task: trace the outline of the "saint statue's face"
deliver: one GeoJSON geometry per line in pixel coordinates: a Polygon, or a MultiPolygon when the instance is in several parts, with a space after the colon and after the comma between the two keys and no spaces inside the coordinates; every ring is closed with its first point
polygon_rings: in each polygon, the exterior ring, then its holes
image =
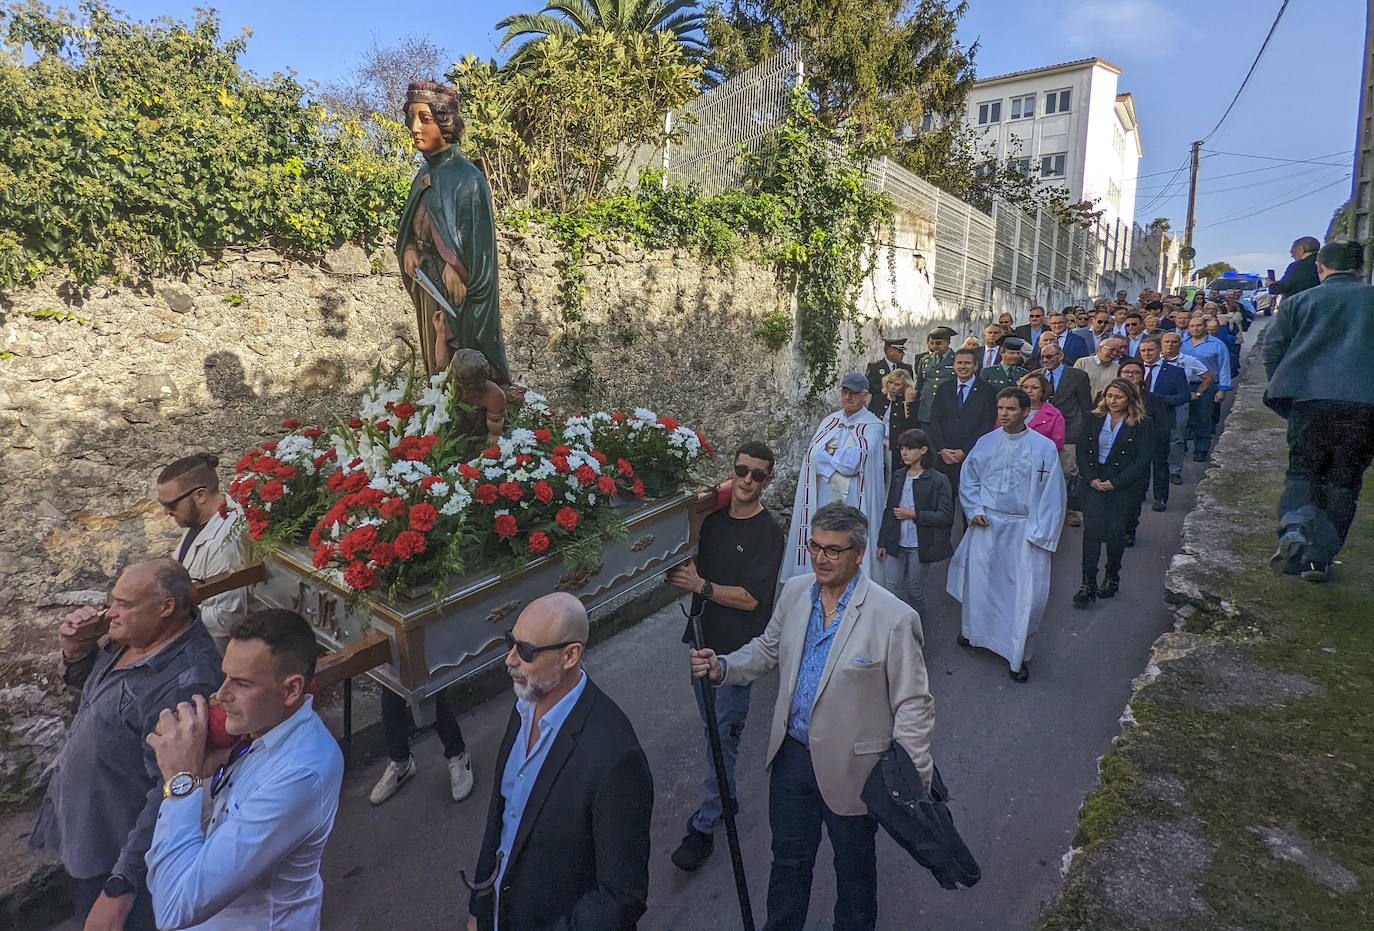
{"type": "Polygon", "coordinates": [[[425,155],[431,155],[445,149],[447,144],[428,104],[417,102],[409,105],[407,109],[408,128],[417,150],[425,155]]]}

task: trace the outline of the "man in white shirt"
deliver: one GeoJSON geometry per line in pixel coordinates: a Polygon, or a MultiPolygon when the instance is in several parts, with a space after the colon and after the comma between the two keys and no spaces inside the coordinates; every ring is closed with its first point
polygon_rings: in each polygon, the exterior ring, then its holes
{"type": "Polygon", "coordinates": [[[1000,324],[990,324],[985,328],[984,337],[984,343],[980,350],[979,369],[989,368],[1000,363],[1001,359],[1001,351],[1000,340],[1005,334],[1000,324]]]}
{"type": "Polygon", "coordinates": [[[321,856],[335,819],[343,770],[343,757],[332,735],[316,713],[306,687],[314,674],[317,647],[311,627],[298,613],[281,610],[255,611],[232,628],[223,663],[225,681],[213,698],[225,709],[225,729],[240,740],[228,750],[207,751],[208,705],[201,695],[163,712],[153,733],[147,736],[164,779],[163,800],[147,859],[149,886],[158,928],[212,931],[315,931],[320,928],[323,884],[319,872],[321,856]],[[211,795],[209,828],[200,826],[205,793],[211,795]]]}
{"type": "MultiPolygon", "coordinates": [[[[177,460],[164,468],[156,480],[158,503],[184,532],[170,555],[184,566],[196,582],[238,567],[245,562],[239,531],[240,510],[220,491],[217,470],[218,458],[208,453],[197,453],[177,460]]],[[[222,655],[227,647],[229,627],[247,613],[247,589],[239,588],[207,599],[198,606],[200,618],[222,655]]]]}

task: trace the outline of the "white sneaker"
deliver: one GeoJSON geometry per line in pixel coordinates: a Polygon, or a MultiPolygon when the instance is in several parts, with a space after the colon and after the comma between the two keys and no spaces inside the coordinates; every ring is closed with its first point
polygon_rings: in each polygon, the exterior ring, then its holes
{"type": "Polygon", "coordinates": [[[381,777],[374,787],[370,795],[370,800],[373,805],[380,804],[391,798],[402,785],[415,775],[417,769],[413,756],[403,762],[389,761],[381,777]]]}
{"type": "Polygon", "coordinates": [[[474,782],[468,751],[464,751],[457,756],[447,760],[450,776],[450,784],[453,801],[462,801],[472,792],[474,782]]]}

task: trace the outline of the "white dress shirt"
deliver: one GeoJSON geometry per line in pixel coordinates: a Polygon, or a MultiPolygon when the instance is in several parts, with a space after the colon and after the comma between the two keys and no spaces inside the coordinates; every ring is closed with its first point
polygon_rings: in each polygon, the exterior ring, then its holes
{"type": "Polygon", "coordinates": [[[201,827],[202,802],[209,785],[200,787],[183,799],[169,799],[161,805],[148,858],[148,885],[159,929],[197,928],[206,931],[319,931],[323,884],[319,873],[321,857],[336,815],[344,762],[336,740],[313,709],[313,699],[307,697],[301,709],[253,742],[249,750],[229,768],[214,805],[208,831],[201,827]]]}
{"type": "Polygon", "coordinates": [[[990,367],[999,363],[999,359],[1000,347],[990,347],[984,346],[984,356],[983,367],[990,367]]]}

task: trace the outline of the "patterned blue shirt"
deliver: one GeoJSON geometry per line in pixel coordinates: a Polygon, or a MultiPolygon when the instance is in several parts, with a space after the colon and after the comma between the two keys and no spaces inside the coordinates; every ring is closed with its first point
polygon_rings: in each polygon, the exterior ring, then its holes
{"type": "Polygon", "coordinates": [[[787,734],[805,745],[809,746],[809,728],[812,711],[834,636],[861,574],[857,571],[837,603],[835,619],[827,628],[825,624],[819,582],[813,583],[811,590],[811,612],[807,628],[805,644],[788,715],[787,734]]]}

